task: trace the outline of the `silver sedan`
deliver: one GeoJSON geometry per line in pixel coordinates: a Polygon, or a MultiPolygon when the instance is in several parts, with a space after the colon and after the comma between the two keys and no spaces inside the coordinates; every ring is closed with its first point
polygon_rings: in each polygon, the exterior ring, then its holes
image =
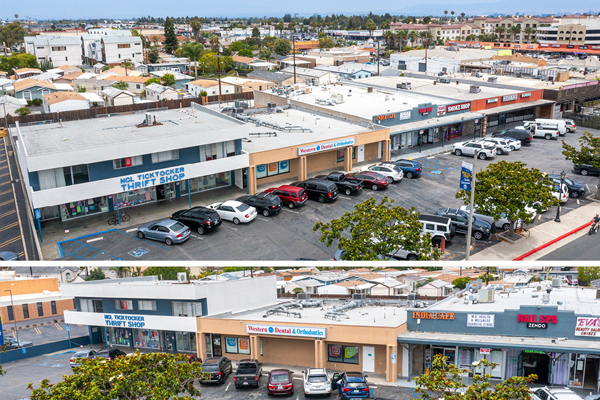
{"type": "Polygon", "coordinates": [[[170,245],[174,243],[181,243],[190,238],[190,228],[180,222],[169,219],[164,219],[162,220],[153,222],[149,222],[141,225],[138,228],[137,236],[141,239],[145,238],[160,241],[170,245]]]}

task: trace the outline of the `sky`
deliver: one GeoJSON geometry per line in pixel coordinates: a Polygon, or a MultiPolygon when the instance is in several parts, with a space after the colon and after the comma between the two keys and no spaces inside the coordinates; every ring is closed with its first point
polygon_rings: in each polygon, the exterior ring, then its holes
{"type": "Polygon", "coordinates": [[[462,0],[458,1],[430,0],[400,2],[396,0],[380,0],[374,3],[362,0],[303,0],[299,1],[271,0],[229,0],[225,1],[183,0],[168,2],[161,0],[102,0],[98,1],[86,0],[33,0],[11,1],[6,0],[0,8],[0,19],[13,21],[14,14],[18,14],[20,19],[30,18],[35,19],[57,19],[102,18],[126,19],[148,15],[156,17],[175,16],[242,17],[282,16],[286,13],[308,16],[314,14],[365,14],[371,11],[380,14],[388,12],[393,15],[443,15],[444,10],[455,11],[458,16],[462,11],[469,15],[484,15],[495,13],[512,15],[516,13],[535,14],[549,14],[580,13],[593,11],[597,14],[600,10],[600,3],[596,0],[580,0],[574,3],[562,0],[531,0],[527,1],[517,0],[462,0]]]}

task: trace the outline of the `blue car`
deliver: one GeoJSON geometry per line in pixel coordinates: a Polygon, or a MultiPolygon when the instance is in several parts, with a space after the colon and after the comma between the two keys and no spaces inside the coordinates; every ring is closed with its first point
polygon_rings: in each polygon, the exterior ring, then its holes
{"type": "Polygon", "coordinates": [[[409,179],[418,178],[423,173],[423,169],[421,164],[417,161],[405,159],[400,159],[392,162],[397,166],[403,171],[405,177],[409,179]]]}
{"type": "Polygon", "coordinates": [[[338,393],[342,399],[361,399],[370,398],[370,389],[366,380],[367,376],[360,372],[347,372],[340,375],[335,373],[332,381],[336,382],[338,393]]]}

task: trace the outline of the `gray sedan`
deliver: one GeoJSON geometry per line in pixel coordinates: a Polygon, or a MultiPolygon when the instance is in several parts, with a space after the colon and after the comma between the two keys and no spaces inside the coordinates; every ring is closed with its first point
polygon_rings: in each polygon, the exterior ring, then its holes
{"type": "Polygon", "coordinates": [[[5,338],[5,344],[7,349],[16,349],[18,348],[29,347],[33,345],[33,343],[29,341],[25,341],[19,340],[18,342],[16,338],[5,338]]]}
{"type": "Polygon", "coordinates": [[[74,354],[70,359],[70,364],[71,368],[80,366],[83,359],[91,359],[94,354],[96,354],[96,351],[92,350],[85,350],[83,351],[79,351],[74,354]]]}
{"type": "Polygon", "coordinates": [[[179,222],[169,219],[162,219],[164,220],[146,223],[138,227],[137,236],[141,239],[147,238],[163,242],[171,246],[174,243],[181,243],[190,238],[190,228],[179,222]]]}

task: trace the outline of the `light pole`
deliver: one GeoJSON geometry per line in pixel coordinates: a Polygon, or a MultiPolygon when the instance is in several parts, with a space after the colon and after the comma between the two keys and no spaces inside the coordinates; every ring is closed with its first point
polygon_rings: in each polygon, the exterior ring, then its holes
{"type": "Polygon", "coordinates": [[[562,198],[562,189],[564,184],[564,180],[566,176],[566,174],[564,170],[561,173],[561,179],[559,189],[559,204],[557,207],[557,211],[556,216],[554,221],[559,223],[561,222],[560,217],[560,211],[561,205],[560,207],[560,202],[562,198]]]}
{"type": "Polygon", "coordinates": [[[12,290],[8,289],[5,289],[6,292],[7,290],[10,294],[11,302],[11,306],[13,311],[13,315],[14,327],[17,341],[17,345],[19,349],[20,347],[20,342],[18,336],[18,331],[16,321],[13,298],[12,294],[12,290]]]}
{"type": "Polygon", "coordinates": [[[471,179],[470,203],[469,207],[468,230],[466,238],[466,255],[465,260],[469,261],[470,257],[471,247],[471,239],[473,219],[474,207],[474,201],[476,178],[476,162],[479,155],[476,151],[472,167],[471,179]]]}

